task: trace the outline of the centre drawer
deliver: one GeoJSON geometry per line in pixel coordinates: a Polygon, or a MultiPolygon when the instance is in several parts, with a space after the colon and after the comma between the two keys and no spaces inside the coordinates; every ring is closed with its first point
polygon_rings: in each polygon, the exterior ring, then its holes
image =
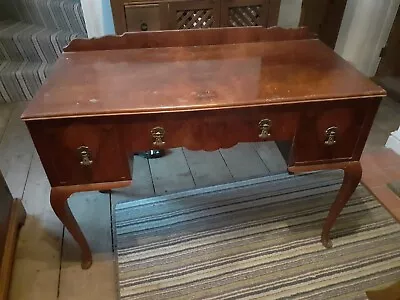
{"type": "Polygon", "coordinates": [[[183,147],[192,150],[205,150],[212,151],[221,148],[229,148],[240,142],[252,142],[274,140],[289,140],[293,138],[298,120],[298,113],[271,107],[255,108],[182,112],[142,115],[144,116],[126,116],[124,120],[125,125],[124,138],[126,148],[135,152],[149,149],[183,147]]]}

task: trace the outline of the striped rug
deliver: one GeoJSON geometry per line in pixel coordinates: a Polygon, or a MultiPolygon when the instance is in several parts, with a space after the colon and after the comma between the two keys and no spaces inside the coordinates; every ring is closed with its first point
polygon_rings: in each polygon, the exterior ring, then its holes
{"type": "Polygon", "coordinates": [[[283,174],[122,203],[115,205],[113,216],[117,258],[120,299],[319,299],[366,299],[365,290],[395,281],[400,279],[400,227],[361,184],[342,213],[332,233],[334,248],[326,249],[319,242],[322,224],[341,184],[342,172],[316,172],[300,176],[291,176],[283,174]]]}

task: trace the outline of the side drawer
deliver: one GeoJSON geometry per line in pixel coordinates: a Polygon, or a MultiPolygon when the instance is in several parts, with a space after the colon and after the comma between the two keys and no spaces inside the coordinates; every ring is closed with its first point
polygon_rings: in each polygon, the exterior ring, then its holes
{"type": "Polygon", "coordinates": [[[357,143],[358,144],[360,135],[363,129],[364,122],[370,107],[367,102],[357,99],[358,100],[340,101],[336,103],[322,104],[313,104],[308,106],[308,109],[303,111],[301,117],[294,141],[293,145],[292,160],[291,164],[300,165],[304,164],[339,161],[352,160],[357,143]]]}
{"type": "Polygon", "coordinates": [[[81,120],[77,119],[73,121],[66,120],[32,121],[28,122],[27,124],[32,136],[35,146],[41,159],[46,172],[52,186],[71,185],[103,182],[131,180],[131,176],[128,158],[125,151],[121,146],[117,126],[111,123],[107,123],[101,120],[96,121],[94,118],[91,120],[81,120]]]}
{"type": "Polygon", "coordinates": [[[144,116],[126,116],[124,120],[125,128],[124,133],[125,147],[134,152],[157,148],[185,147],[191,150],[205,150],[212,151],[221,148],[229,148],[240,142],[252,142],[274,140],[291,140],[295,132],[299,113],[272,107],[256,108],[202,111],[194,112],[182,112],[159,114],[152,114],[144,116]]]}

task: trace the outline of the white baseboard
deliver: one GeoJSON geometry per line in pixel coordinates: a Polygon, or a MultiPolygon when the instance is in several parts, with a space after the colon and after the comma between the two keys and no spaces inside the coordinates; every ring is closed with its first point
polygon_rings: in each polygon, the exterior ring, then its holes
{"type": "Polygon", "coordinates": [[[386,148],[390,148],[391,149],[395,152],[400,155],[400,126],[399,129],[396,131],[392,132],[387,141],[385,145],[386,148]]]}

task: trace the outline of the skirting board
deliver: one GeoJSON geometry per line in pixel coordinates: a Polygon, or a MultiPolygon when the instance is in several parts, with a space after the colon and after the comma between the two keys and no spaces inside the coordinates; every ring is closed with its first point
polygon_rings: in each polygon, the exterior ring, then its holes
{"type": "Polygon", "coordinates": [[[14,200],[11,211],[8,227],[4,251],[0,266],[0,300],[4,300],[8,299],[8,294],[12,271],[15,251],[19,230],[24,223],[26,217],[26,213],[21,201],[19,200],[14,200]]]}
{"type": "Polygon", "coordinates": [[[390,148],[391,149],[399,155],[400,155],[400,128],[396,131],[392,132],[392,133],[389,137],[385,145],[386,148],[390,148]]]}

